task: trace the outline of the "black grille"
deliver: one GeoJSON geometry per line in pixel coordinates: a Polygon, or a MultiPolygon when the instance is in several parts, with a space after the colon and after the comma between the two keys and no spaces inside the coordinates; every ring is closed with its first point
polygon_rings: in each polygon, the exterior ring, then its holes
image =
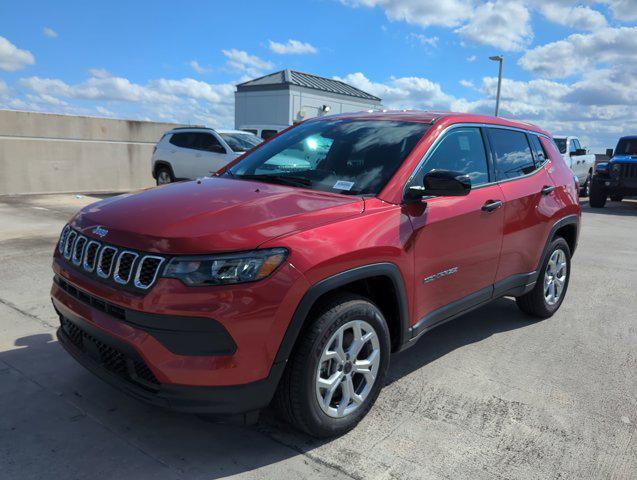
{"type": "Polygon", "coordinates": [[[147,257],[142,260],[139,269],[139,275],[137,281],[139,286],[146,287],[153,283],[156,275],[161,264],[163,259],[156,257],[147,257]]]}
{"type": "Polygon", "coordinates": [[[67,236],[64,249],[64,257],[68,259],[69,259],[72,253],[72,250],[74,242],[77,236],[77,234],[75,231],[71,230],[67,236]]]}
{"type": "Polygon", "coordinates": [[[94,271],[96,265],[97,255],[99,248],[99,244],[96,242],[90,242],[87,247],[86,250],[84,264],[84,268],[90,271],[94,271]]]}
{"type": "Polygon", "coordinates": [[[622,178],[628,178],[632,179],[637,178],[637,163],[633,164],[621,164],[621,167],[620,174],[622,178]]]}
{"type": "Polygon", "coordinates": [[[123,352],[111,346],[104,343],[87,332],[66,318],[61,317],[61,325],[64,332],[73,345],[79,350],[90,357],[111,372],[128,381],[139,385],[150,390],[156,390],[159,386],[159,382],[150,369],[140,358],[135,359],[128,356],[123,352]]]}
{"type": "Polygon", "coordinates": [[[100,257],[98,269],[102,276],[107,277],[110,275],[116,251],[118,251],[114,248],[109,246],[103,248],[100,257]]]}
{"type": "Polygon", "coordinates": [[[119,283],[125,284],[129,281],[131,274],[132,269],[134,262],[137,257],[137,254],[130,252],[122,252],[119,257],[114,275],[115,280],[119,283]]]}
{"type": "Polygon", "coordinates": [[[87,241],[86,237],[80,236],[76,241],[73,250],[72,260],[74,264],[79,265],[82,260],[85,246],[87,241]]]}

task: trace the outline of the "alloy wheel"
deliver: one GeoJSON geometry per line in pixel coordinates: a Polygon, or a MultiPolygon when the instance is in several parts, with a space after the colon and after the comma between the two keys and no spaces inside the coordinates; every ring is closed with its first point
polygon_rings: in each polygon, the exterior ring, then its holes
{"type": "Polygon", "coordinates": [[[551,255],[545,272],[544,281],[544,298],[548,305],[555,305],[560,299],[563,291],[567,276],[567,265],[566,254],[560,249],[556,249],[551,255]]]}
{"type": "Polygon", "coordinates": [[[158,185],[161,185],[171,183],[171,179],[170,174],[165,170],[163,170],[158,173],[157,180],[158,185]]]}
{"type": "Polygon", "coordinates": [[[381,354],[379,338],[373,327],[364,320],[355,320],[342,325],[331,337],[323,349],[318,365],[316,376],[316,397],[321,410],[330,417],[341,418],[349,415],[358,409],[370,394],[376,379],[380,365],[381,354]]]}

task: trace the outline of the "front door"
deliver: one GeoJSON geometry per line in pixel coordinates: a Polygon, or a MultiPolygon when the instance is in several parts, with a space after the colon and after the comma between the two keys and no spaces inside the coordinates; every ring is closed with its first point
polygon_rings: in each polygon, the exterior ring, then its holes
{"type": "Polygon", "coordinates": [[[211,175],[215,173],[229,162],[234,156],[229,154],[216,137],[211,133],[197,133],[198,139],[197,138],[196,149],[192,152],[194,153],[192,167],[193,176],[190,178],[197,178],[211,175]]]}
{"type": "Polygon", "coordinates": [[[414,296],[414,317],[418,319],[413,334],[419,334],[450,317],[491,298],[499,257],[503,233],[502,193],[498,184],[492,183],[487,151],[481,128],[460,126],[448,131],[430,150],[420,170],[409,184],[422,185],[423,175],[434,169],[452,170],[468,174],[472,181],[472,189],[466,197],[437,197],[426,200],[426,208],[422,208],[419,204],[407,206],[405,210],[410,216],[414,230],[415,289],[414,296]]]}

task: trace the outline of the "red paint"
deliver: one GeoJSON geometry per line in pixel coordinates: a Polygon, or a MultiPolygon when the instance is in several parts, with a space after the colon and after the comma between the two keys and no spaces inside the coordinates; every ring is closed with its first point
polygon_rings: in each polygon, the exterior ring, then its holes
{"type": "Polygon", "coordinates": [[[252,382],[266,377],[294,312],[306,291],[321,280],[354,267],[380,262],[392,262],[399,267],[405,284],[410,326],[432,311],[509,276],[535,270],[552,224],[569,214],[581,214],[573,177],[550,140],[541,139],[551,161],[534,175],[473,190],[467,197],[439,197],[428,200],[426,204],[402,204],[404,185],[422,157],[444,129],[456,123],[474,123],[510,126],[547,134],[535,126],[487,116],[433,112],[393,112],[384,113],[343,115],[339,118],[368,118],[427,122],[438,119],[376,198],[364,198],[227,178],[217,178],[174,184],[104,200],[83,209],[72,219],[72,225],[91,238],[91,229],[100,224],[109,229],[109,242],[134,249],[165,254],[198,254],[285,246],[290,252],[288,259],[271,277],[259,282],[223,287],[187,287],[177,280],[161,278],[145,297],[106,285],[70,269],[56,253],[53,265],[55,273],[87,292],[120,306],[151,313],[209,317],[222,323],[239,347],[234,355],[222,357],[187,357],[172,354],[152,337],[79,302],[54,285],[52,297],[103,331],[135,346],[161,382],[188,385],[232,385],[252,382]],[[425,285],[423,278],[454,266],[458,267],[458,273],[425,285]],[[489,200],[503,200],[503,208],[487,213],[480,209],[489,200]],[[544,185],[557,185],[557,189],[546,197],[539,192],[544,185]]]}

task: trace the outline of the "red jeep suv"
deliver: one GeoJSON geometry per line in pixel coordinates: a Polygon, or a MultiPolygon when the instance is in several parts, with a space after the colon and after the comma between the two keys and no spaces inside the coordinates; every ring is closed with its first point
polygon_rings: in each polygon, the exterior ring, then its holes
{"type": "Polygon", "coordinates": [[[501,296],[512,296],[525,314],[546,319],[559,308],[568,288],[571,258],[577,243],[580,220],[577,183],[548,133],[532,125],[486,116],[437,112],[405,111],[348,114],[312,119],[288,129],[243,155],[215,176],[108,198],[80,210],[63,230],[53,258],[52,302],[60,318],[59,340],[66,350],[93,373],[137,398],[169,409],[212,414],[251,414],[273,402],[291,423],[314,436],[337,435],[351,428],[369,411],[383,386],[391,354],[411,346],[424,332],[501,296]]]}

